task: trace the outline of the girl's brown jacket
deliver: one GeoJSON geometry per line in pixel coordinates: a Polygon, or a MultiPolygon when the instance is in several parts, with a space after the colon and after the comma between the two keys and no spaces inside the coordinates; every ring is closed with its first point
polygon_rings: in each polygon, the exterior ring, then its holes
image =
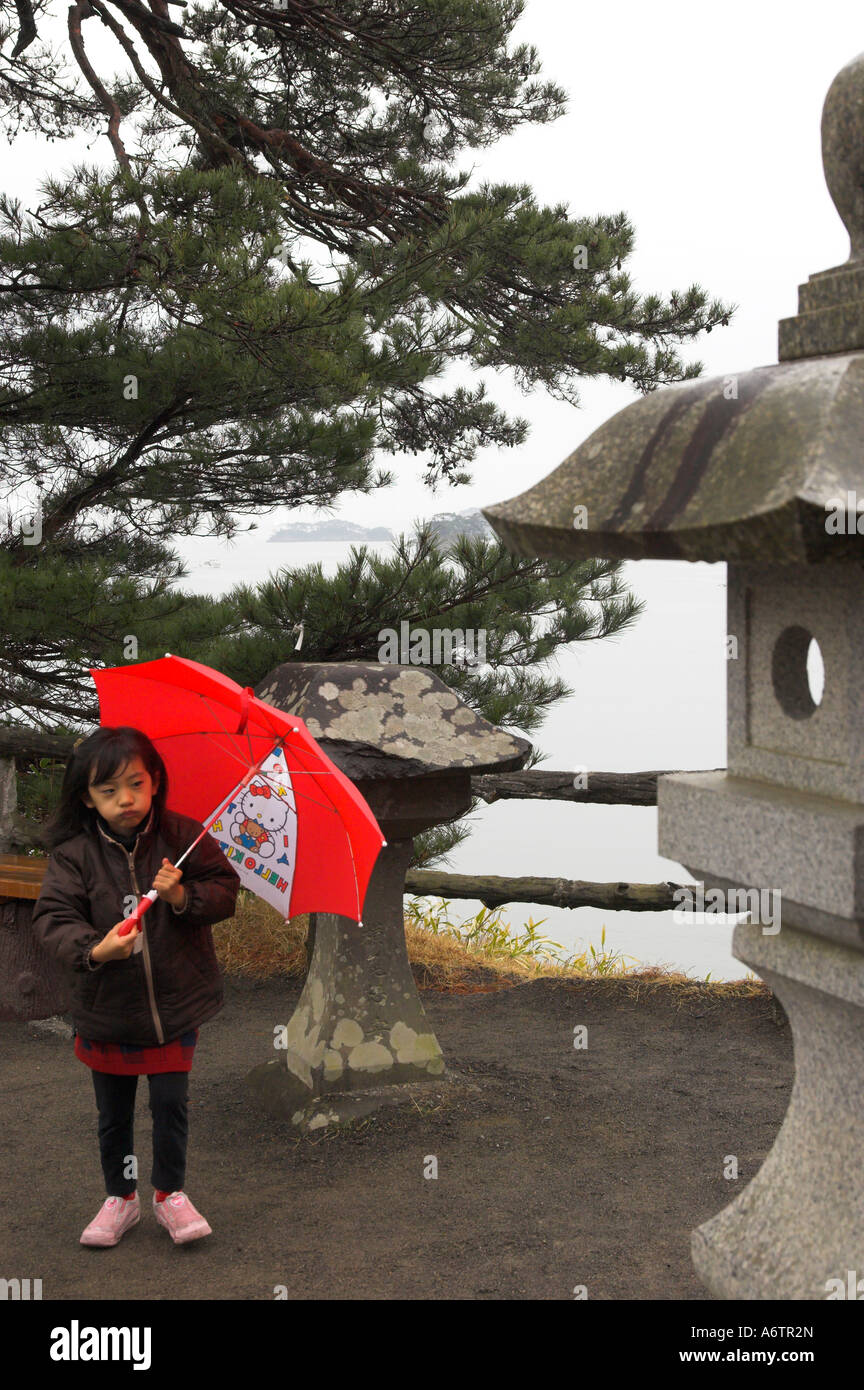
{"type": "Polygon", "coordinates": [[[89,952],[116,923],[126,918],[140,895],[150,889],[165,856],[173,865],[203,827],[192,818],[154,807],[131,852],[105,833],[94,817],[92,827],[60,844],[51,854],[32,919],[32,929],[65,974],[71,998],[71,1014],[75,1029],[84,1039],[147,1046],[168,1043],[214,1016],[223,1006],[222,978],[215,954],[211,925],[233,915],[240,879],[210,835],[204,837],[181,866],[188,899],[182,912],[158,898],[143,919],[143,948],[122,960],[88,964],[89,952]]]}

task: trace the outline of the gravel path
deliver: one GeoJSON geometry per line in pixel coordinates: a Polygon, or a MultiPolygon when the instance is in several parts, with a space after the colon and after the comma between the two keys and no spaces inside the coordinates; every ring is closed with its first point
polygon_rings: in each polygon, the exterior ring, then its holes
{"type": "Polygon", "coordinates": [[[442,1105],[388,1109],[350,1127],[301,1138],[257,1109],[243,1084],[250,1067],[272,1055],[273,1024],[289,1021],[300,986],[278,978],[257,984],[228,977],[223,1013],[203,1027],[190,1079],[190,1134],[186,1190],[214,1228],[210,1238],[176,1249],[150,1210],[150,1121],[146,1078],[139,1079],[136,1139],[141,1174],[142,1220],[113,1250],[81,1248],[78,1236],[104,1199],[92,1084],[61,1021],[0,1025],[0,1239],[5,1277],[42,1278],[44,1300],[113,1298],[121,1285],[143,1299],[272,1299],[278,1285],[293,1299],[571,1299],[580,1284],[591,1299],[705,1300],[710,1297],[691,1270],[689,1233],[730,1201],[760,1167],[784,1118],[794,1074],[789,1025],[770,995],[718,1001],[700,993],[688,1000],[668,984],[632,995],[624,982],[539,980],[491,993],[452,995],[423,989],[421,997],[450,1067],[481,1089],[452,1096],[442,1105]],[[723,1158],[738,1155],[740,1178],[735,1184],[723,1178],[723,1158]],[[573,1028],[587,1024],[588,1049],[574,1050],[573,1028]],[[431,1155],[437,1160],[437,1178],[423,1177],[431,1155]]]}

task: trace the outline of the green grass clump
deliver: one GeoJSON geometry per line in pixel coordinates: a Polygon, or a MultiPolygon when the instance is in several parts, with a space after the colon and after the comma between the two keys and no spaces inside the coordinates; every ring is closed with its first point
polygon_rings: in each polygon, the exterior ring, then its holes
{"type": "Polygon", "coordinates": [[[456,924],[449,915],[450,900],[443,899],[423,907],[423,900],[414,896],[406,905],[406,925],[437,936],[445,936],[462,944],[468,952],[485,964],[502,963],[518,967],[532,974],[577,973],[581,975],[603,976],[630,973],[625,961],[633,958],[605,949],[605,925],[601,931],[600,951],[591,943],[583,950],[562,958],[559,953],[564,949],[562,945],[538,933],[546,919],[535,920],[531,916],[521,935],[502,920],[503,906],[493,910],[483,907],[473,916],[456,924]]]}

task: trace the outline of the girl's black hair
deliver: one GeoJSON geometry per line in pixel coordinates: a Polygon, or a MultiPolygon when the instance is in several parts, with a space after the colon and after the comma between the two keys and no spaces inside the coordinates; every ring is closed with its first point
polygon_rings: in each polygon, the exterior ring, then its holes
{"type": "Polygon", "coordinates": [[[159,785],[153,796],[156,817],[161,816],[168,791],[168,776],[161,755],[146,734],[131,726],[101,728],[80,742],[67,762],[58,807],[43,827],[43,840],[50,850],[95,824],[97,811],[83,803],[82,796],[88,794],[91,780],[97,785],[112,778],[135,757],[140,757],[154,781],[159,777],[159,785]]]}

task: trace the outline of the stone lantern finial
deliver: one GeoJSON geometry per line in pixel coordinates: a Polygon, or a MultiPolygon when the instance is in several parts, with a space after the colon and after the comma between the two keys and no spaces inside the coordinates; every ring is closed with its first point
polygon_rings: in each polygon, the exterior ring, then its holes
{"type": "Polygon", "coordinates": [[[779,320],[778,363],[710,378],[688,380],[636,400],[601,425],[552,472],[521,495],[481,510],[499,537],[516,554],[568,559],[602,556],[633,560],[646,558],[775,565],[864,564],[864,501],[851,525],[827,527],[826,514],[864,497],[864,140],[864,52],[840,70],[827,92],[822,115],[823,164],[827,186],[851,238],[848,261],[815,273],[798,290],[799,314],[779,320]]]}
{"type": "Polygon", "coordinates": [[[825,97],[821,126],[823,165],[826,183],[839,214],[849,234],[851,247],[848,265],[864,260],[864,53],[860,53],[836,75],[825,97]]]}
{"type": "Polygon", "coordinates": [[[799,286],[799,314],[779,322],[778,361],[864,349],[864,52],[841,69],[830,86],[823,105],[821,128],[823,168],[826,184],[850,238],[850,255],[846,262],[811,275],[807,283],[799,286]]]}

